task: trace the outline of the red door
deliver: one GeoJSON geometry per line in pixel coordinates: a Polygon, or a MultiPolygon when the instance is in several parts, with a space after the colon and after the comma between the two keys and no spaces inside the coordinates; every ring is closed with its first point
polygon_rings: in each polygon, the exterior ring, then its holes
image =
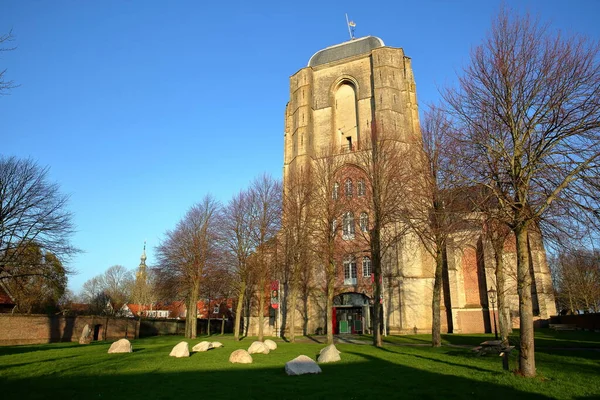
{"type": "Polygon", "coordinates": [[[332,309],[332,320],[333,334],[337,334],[339,333],[338,331],[336,313],[336,309],[334,306],[332,309]]]}

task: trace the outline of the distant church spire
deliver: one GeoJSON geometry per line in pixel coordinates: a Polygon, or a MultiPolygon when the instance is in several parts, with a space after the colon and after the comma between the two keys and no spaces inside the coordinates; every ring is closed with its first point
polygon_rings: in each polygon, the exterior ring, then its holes
{"type": "Polygon", "coordinates": [[[140,262],[136,277],[139,280],[146,281],[147,276],[146,267],[146,258],[147,260],[145,248],[146,250],[146,241],[144,241],[143,253],[142,254],[140,258],[140,262]]]}
{"type": "Polygon", "coordinates": [[[146,241],[144,241],[143,252],[141,256],[141,260],[140,267],[143,264],[145,267],[146,258],[147,260],[145,249],[146,251],[146,241]]]}

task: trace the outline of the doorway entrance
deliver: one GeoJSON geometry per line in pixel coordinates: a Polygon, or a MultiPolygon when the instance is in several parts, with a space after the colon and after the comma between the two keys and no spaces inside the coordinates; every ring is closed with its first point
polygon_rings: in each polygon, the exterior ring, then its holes
{"type": "Polygon", "coordinates": [[[344,293],[334,297],[334,306],[332,312],[332,319],[334,330],[334,334],[358,334],[367,333],[370,320],[369,298],[364,294],[350,292],[352,293],[344,293]]]}

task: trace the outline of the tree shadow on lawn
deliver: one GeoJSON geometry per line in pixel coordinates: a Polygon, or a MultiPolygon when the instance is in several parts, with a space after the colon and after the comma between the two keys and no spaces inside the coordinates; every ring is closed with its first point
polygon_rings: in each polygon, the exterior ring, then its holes
{"type": "Polygon", "coordinates": [[[77,342],[68,342],[50,343],[36,344],[22,345],[0,346],[0,356],[6,356],[16,354],[20,354],[32,352],[43,351],[57,350],[64,349],[71,349],[75,347],[91,347],[113,343],[110,341],[96,341],[85,345],[81,345],[77,342]]]}
{"type": "MultiPolygon", "coordinates": [[[[235,398],[256,399],[274,398],[281,399],[394,398],[474,398],[499,399],[516,398],[545,399],[549,397],[522,391],[515,388],[449,374],[442,374],[395,363],[365,353],[355,353],[359,361],[320,365],[324,373],[316,375],[286,376],[284,366],[272,367],[260,366],[261,359],[257,357],[252,365],[222,363],[222,370],[189,370],[190,364],[181,359],[181,369],[157,365],[157,370],[141,373],[106,373],[102,366],[85,374],[80,373],[22,378],[17,377],[5,378],[2,384],[4,399],[65,399],[69,398],[142,399],[202,398],[221,399],[235,398]],[[35,381],[35,391],[30,385],[35,381]]],[[[483,375],[491,373],[486,370],[483,375]]]]}
{"type": "Polygon", "coordinates": [[[5,370],[11,369],[16,367],[20,367],[28,365],[34,364],[38,365],[42,363],[61,361],[67,359],[80,357],[76,355],[72,355],[74,356],[66,356],[41,360],[37,360],[29,362],[22,363],[10,364],[0,365],[0,371],[5,370]]]}

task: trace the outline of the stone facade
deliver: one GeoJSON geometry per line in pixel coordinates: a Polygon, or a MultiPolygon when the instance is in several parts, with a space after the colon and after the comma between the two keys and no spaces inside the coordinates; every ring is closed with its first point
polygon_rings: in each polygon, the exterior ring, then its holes
{"type": "MultiPolygon", "coordinates": [[[[376,122],[378,131],[392,133],[393,139],[416,154],[422,153],[422,149],[415,81],[410,60],[401,48],[386,47],[380,38],[365,37],[320,50],[311,58],[307,66],[290,77],[290,98],[285,111],[284,165],[284,188],[290,183],[292,175],[321,157],[345,157],[345,165],[338,171],[340,196],[344,194],[346,178],[356,185],[362,182],[360,169],[353,166],[352,158],[362,151],[361,144],[371,133],[376,122]]],[[[442,299],[442,330],[461,333],[492,331],[491,305],[487,290],[494,286],[494,260],[491,246],[482,235],[482,229],[457,233],[447,249],[446,273],[442,299]]],[[[390,333],[430,332],[434,260],[414,234],[407,233],[391,250],[383,263],[383,297],[385,325],[390,333]]],[[[336,284],[337,308],[334,317],[341,315],[346,323],[336,320],[336,333],[369,330],[369,301],[373,294],[373,286],[368,268],[368,245],[353,232],[350,238],[344,228],[335,244],[340,254],[336,284]],[[343,252],[354,255],[355,264],[344,262],[343,252]]],[[[550,276],[540,235],[534,232],[530,236],[531,267],[534,273],[534,312],[543,320],[556,313],[550,276]]],[[[324,286],[322,272],[315,268],[308,301],[298,301],[305,306],[295,324],[299,332],[313,333],[326,326],[324,286]]],[[[503,311],[512,317],[519,315],[515,281],[516,257],[513,238],[506,241],[504,258],[507,270],[509,309],[503,311]]],[[[360,230],[361,201],[359,192],[355,192],[353,225],[360,230]]],[[[350,190],[360,191],[356,186],[350,190]]]]}

